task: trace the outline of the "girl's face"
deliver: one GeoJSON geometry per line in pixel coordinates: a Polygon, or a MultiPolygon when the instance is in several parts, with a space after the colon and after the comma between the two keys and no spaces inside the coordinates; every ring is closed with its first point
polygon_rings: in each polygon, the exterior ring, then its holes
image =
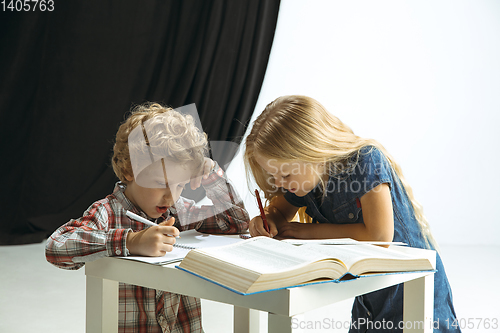
{"type": "Polygon", "coordinates": [[[268,173],[274,178],[274,185],[278,187],[282,187],[300,197],[304,196],[315,188],[320,181],[323,174],[324,163],[311,163],[299,161],[286,162],[275,159],[270,159],[257,154],[256,153],[255,158],[258,164],[268,173]]]}
{"type": "Polygon", "coordinates": [[[146,168],[135,178],[131,176],[126,176],[128,183],[125,190],[125,194],[129,200],[151,218],[157,218],[167,211],[168,208],[174,205],[179,198],[184,188],[190,181],[192,170],[171,162],[165,160],[164,164],[161,160],[152,164],[146,168]]]}

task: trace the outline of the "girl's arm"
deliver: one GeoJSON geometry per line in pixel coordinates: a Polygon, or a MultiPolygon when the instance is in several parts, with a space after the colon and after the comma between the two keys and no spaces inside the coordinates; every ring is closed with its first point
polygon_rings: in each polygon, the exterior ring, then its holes
{"type": "Polygon", "coordinates": [[[265,230],[261,216],[254,217],[250,222],[249,231],[252,236],[264,236],[273,237],[277,235],[280,229],[294,218],[299,208],[291,204],[282,196],[274,197],[269,205],[265,208],[266,218],[269,225],[270,232],[269,233],[265,230]]]}
{"type": "Polygon", "coordinates": [[[317,224],[290,223],[282,224],[278,227],[279,232],[277,236],[285,238],[319,239],[332,238],[351,238],[361,241],[392,241],[394,232],[393,209],[391,196],[389,186],[385,183],[379,185],[368,192],[360,198],[364,223],[346,224],[329,224],[325,223],[317,224]]]}

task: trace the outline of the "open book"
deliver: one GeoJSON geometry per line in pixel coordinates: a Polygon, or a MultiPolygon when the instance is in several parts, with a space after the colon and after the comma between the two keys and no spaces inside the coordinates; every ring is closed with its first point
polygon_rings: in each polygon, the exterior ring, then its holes
{"type": "Polygon", "coordinates": [[[119,257],[120,258],[145,262],[158,265],[162,265],[181,261],[186,255],[192,249],[222,246],[231,244],[242,241],[239,237],[232,238],[232,237],[216,235],[201,233],[193,229],[180,232],[180,238],[177,238],[175,243],[171,252],[167,252],[164,256],[158,257],[135,256],[119,257]]]}
{"type": "Polygon", "coordinates": [[[366,244],[346,245],[303,245],[299,246],[265,237],[257,237],[225,246],[191,250],[177,267],[225,287],[240,294],[247,294],[328,280],[338,281],[358,277],[363,275],[411,271],[426,271],[435,269],[435,255],[434,251],[403,247],[403,251],[366,244]]]}
{"type": "Polygon", "coordinates": [[[362,244],[383,245],[407,245],[406,243],[400,242],[395,242],[373,241],[359,241],[349,238],[325,239],[300,239],[291,238],[287,239],[280,240],[294,245],[351,245],[362,244]]]}

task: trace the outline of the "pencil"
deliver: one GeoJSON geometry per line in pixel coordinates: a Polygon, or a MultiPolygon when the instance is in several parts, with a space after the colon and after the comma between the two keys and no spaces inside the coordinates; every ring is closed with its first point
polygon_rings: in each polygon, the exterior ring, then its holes
{"type": "MultiPolygon", "coordinates": [[[[140,222],[149,226],[157,226],[159,225],[142,217],[132,212],[127,210],[126,213],[127,216],[132,219],[136,221],[140,222]]],[[[180,238],[180,236],[175,236],[176,238],[180,238]]],[[[174,237],[173,235],[169,235],[167,236],[174,237]]]]}
{"type": "Polygon", "coordinates": [[[264,226],[265,230],[269,233],[270,232],[269,227],[263,206],[261,200],[259,193],[257,189],[255,189],[255,192],[257,200],[264,226]]]}

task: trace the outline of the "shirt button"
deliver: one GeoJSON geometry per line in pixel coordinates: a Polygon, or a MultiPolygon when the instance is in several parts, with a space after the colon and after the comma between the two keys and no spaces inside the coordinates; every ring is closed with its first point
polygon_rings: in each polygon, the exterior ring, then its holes
{"type": "Polygon", "coordinates": [[[119,255],[123,252],[121,250],[117,248],[115,251],[116,255],[119,255]]]}
{"type": "Polygon", "coordinates": [[[354,215],[353,213],[349,213],[348,215],[349,219],[351,219],[355,216],[354,215]]]}

